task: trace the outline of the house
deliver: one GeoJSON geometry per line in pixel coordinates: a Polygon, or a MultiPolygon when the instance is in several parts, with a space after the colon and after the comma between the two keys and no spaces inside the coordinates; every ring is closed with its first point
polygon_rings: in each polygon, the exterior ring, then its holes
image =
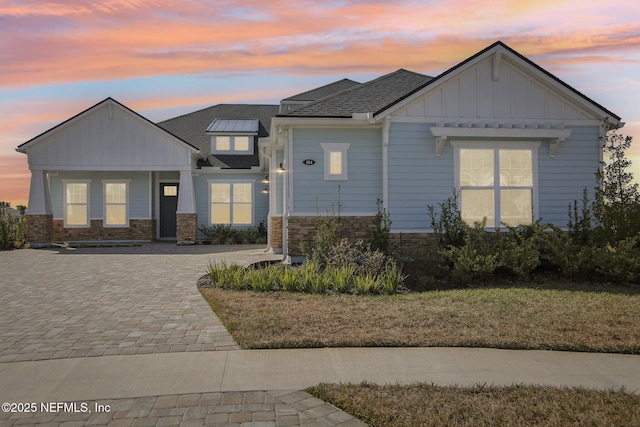
{"type": "Polygon", "coordinates": [[[198,225],[225,224],[242,227],[264,223],[269,226],[269,247],[290,257],[301,256],[301,243],[310,237],[319,218],[340,206],[341,222],[354,237],[362,234],[376,212],[378,199],[391,214],[393,235],[406,243],[423,241],[431,232],[426,206],[439,203],[458,190],[463,218],[470,222],[486,218],[488,227],[522,224],[538,219],[561,226],[567,225],[567,204],[581,197],[584,187],[593,192],[596,171],[602,159],[603,119],[620,125],[620,118],[499,41],[437,76],[433,77],[401,69],[363,84],[346,79],[284,99],[279,105],[218,105],[155,124],[110,98],[16,148],[28,156],[32,175],[28,215],[28,241],[45,245],[58,240],[138,240],[173,239],[182,244],[198,240],[198,225]]]}

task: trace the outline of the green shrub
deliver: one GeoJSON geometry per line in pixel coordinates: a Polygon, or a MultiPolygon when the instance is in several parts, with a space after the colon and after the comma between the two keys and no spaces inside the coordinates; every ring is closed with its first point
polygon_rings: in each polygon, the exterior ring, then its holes
{"type": "Polygon", "coordinates": [[[428,213],[431,220],[431,226],[437,238],[440,249],[445,249],[451,247],[458,247],[465,244],[465,235],[469,228],[465,221],[462,220],[458,202],[458,193],[454,190],[452,195],[443,202],[438,203],[441,212],[437,213],[434,205],[428,205],[428,213]]]}
{"type": "Polygon", "coordinates": [[[594,258],[595,270],[610,280],[618,282],[632,282],[640,280],[640,237],[627,238],[618,242],[615,246],[608,245],[604,248],[598,249],[594,258]]]}
{"type": "Polygon", "coordinates": [[[26,242],[26,221],[24,216],[15,216],[10,213],[9,209],[9,204],[5,202],[0,202],[3,205],[0,205],[0,250],[19,248],[24,246],[26,242]]]}
{"type": "Polygon", "coordinates": [[[452,266],[452,280],[457,283],[465,284],[474,279],[485,277],[492,274],[499,265],[498,252],[495,247],[488,242],[486,238],[486,233],[484,229],[484,224],[475,224],[474,227],[467,227],[465,234],[463,246],[450,246],[440,252],[449,261],[452,266]]]}
{"type": "Polygon", "coordinates": [[[327,265],[326,257],[330,250],[342,240],[342,234],[340,218],[335,215],[320,218],[318,222],[316,231],[310,244],[303,242],[303,252],[307,259],[322,266],[327,265]]]}
{"type": "Polygon", "coordinates": [[[372,250],[380,252],[387,256],[391,255],[391,221],[389,213],[382,205],[382,200],[378,198],[377,203],[378,211],[374,217],[372,225],[367,230],[367,236],[368,242],[372,250]]]}
{"type": "Polygon", "coordinates": [[[218,224],[210,226],[201,225],[198,230],[205,236],[206,241],[212,244],[222,245],[241,244],[266,244],[267,240],[267,230],[262,222],[258,227],[249,227],[245,229],[239,229],[227,224],[218,224]]]}
{"type": "Polygon", "coordinates": [[[570,234],[555,227],[551,230],[543,234],[539,234],[537,238],[543,248],[543,250],[552,266],[555,266],[562,275],[566,277],[586,277],[594,271],[594,247],[589,245],[584,245],[574,242],[570,234]]]}
{"type": "Polygon", "coordinates": [[[507,232],[496,232],[497,242],[496,246],[497,254],[497,263],[499,267],[512,274],[522,277],[528,276],[540,263],[540,254],[536,244],[533,238],[528,236],[528,228],[513,227],[509,228],[507,232]]]}
{"type": "MultiPolygon", "coordinates": [[[[597,183],[595,199],[593,207],[594,215],[598,223],[598,230],[599,238],[606,243],[612,243],[629,238],[640,236],[640,191],[638,183],[634,181],[633,173],[631,172],[632,162],[626,154],[632,143],[632,137],[618,134],[614,131],[607,133],[604,142],[604,152],[609,154],[609,161],[601,163],[601,168],[596,174],[597,183]]],[[[611,125],[605,121],[607,131],[611,130],[611,125]]]]}
{"type": "Polygon", "coordinates": [[[330,247],[324,257],[324,263],[321,267],[341,268],[347,266],[355,266],[357,274],[364,274],[369,273],[377,276],[383,274],[385,268],[390,259],[381,252],[377,250],[372,250],[368,244],[361,240],[353,242],[347,239],[342,239],[336,244],[330,247]]]}
{"type": "Polygon", "coordinates": [[[587,190],[586,187],[583,191],[582,207],[578,209],[578,201],[574,200],[573,205],[569,204],[568,216],[569,214],[568,233],[574,242],[581,245],[590,245],[594,243],[594,220],[591,205],[588,198],[587,190]]]}

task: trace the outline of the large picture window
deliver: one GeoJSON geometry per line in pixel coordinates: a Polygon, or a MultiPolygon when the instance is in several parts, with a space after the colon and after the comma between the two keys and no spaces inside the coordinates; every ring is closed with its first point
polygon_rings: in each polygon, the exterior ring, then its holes
{"type": "Polygon", "coordinates": [[[104,225],[114,227],[128,227],[129,223],[128,210],[128,181],[104,181],[104,195],[105,199],[104,210],[104,225]]]}
{"type": "Polygon", "coordinates": [[[480,148],[462,146],[457,148],[457,182],[460,193],[460,205],[462,218],[469,224],[486,220],[486,227],[513,226],[531,224],[534,216],[535,176],[535,158],[536,150],[532,148],[513,148],[507,145],[502,145],[498,147],[480,148]]]}
{"type": "Polygon", "coordinates": [[[70,181],[64,180],[64,227],[89,227],[89,189],[90,181],[70,181]]]}
{"type": "Polygon", "coordinates": [[[210,183],[210,224],[253,225],[253,183],[249,182],[211,182],[210,183]]]}

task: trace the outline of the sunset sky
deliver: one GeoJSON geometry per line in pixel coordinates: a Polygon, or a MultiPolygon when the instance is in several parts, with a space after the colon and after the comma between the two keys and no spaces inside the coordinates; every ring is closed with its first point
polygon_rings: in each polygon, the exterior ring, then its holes
{"type": "Polygon", "coordinates": [[[499,39],[621,117],[626,124],[622,132],[635,138],[630,154],[636,177],[640,176],[640,1],[622,0],[612,3],[599,0],[409,0],[397,1],[359,0],[211,0],[0,0],[0,201],[27,205],[30,176],[25,155],[14,152],[16,146],[110,96],[155,122],[219,103],[276,103],[283,98],[346,77],[362,82],[400,68],[435,76],[499,39]]]}

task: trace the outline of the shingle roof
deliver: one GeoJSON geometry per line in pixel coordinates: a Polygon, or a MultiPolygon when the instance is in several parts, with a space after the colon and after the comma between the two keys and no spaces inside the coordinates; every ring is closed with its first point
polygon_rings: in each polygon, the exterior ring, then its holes
{"type": "Polygon", "coordinates": [[[305,101],[309,102],[318,100],[327,96],[361,85],[361,83],[346,78],[341,80],[289,97],[282,100],[283,102],[292,101],[294,102],[305,101]]]}
{"type": "Polygon", "coordinates": [[[300,107],[288,113],[277,115],[284,117],[338,117],[351,118],[353,113],[364,113],[368,112],[377,113],[390,105],[407,96],[418,88],[430,81],[433,77],[401,69],[366,83],[352,87],[336,94],[331,95],[300,107]]]}
{"type": "Polygon", "coordinates": [[[225,168],[244,169],[259,165],[258,149],[254,149],[254,155],[211,155],[211,136],[206,133],[207,128],[217,119],[224,120],[258,120],[258,127],[257,134],[259,138],[268,136],[271,120],[277,113],[279,109],[279,105],[224,104],[220,104],[160,122],[156,124],[200,149],[201,153],[209,158],[211,165],[225,168]]]}

